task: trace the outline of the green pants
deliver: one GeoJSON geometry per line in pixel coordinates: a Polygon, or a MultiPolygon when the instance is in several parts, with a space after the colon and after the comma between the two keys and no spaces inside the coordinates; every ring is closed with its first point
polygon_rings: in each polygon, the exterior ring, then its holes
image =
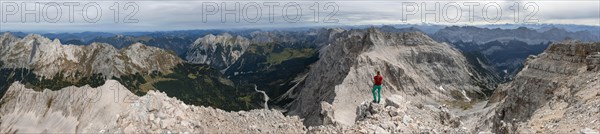
{"type": "Polygon", "coordinates": [[[381,94],[380,94],[382,87],[381,85],[374,85],[372,91],[372,92],[374,99],[375,102],[379,103],[381,98],[381,94]],[[377,90],[377,95],[376,93],[377,90]]]}

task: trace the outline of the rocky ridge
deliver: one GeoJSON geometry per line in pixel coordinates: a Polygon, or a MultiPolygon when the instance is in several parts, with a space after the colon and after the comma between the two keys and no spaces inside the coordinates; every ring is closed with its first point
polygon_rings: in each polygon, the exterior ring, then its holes
{"type": "Polygon", "coordinates": [[[330,44],[321,49],[320,60],[310,66],[311,69],[301,83],[283,95],[295,100],[286,106],[291,110],[287,114],[298,115],[305,118],[304,125],[313,126],[325,124],[326,116],[319,111],[323,110],[323,102],[332,106],[333,112],[331,123],[335,123],[352,127],[355,121],[356,114],[354,109],[364,101],[372,100],[371,91],[372,82],[367,80],[372,78],[376,70],[381,70],[382,75],[386,78],[382,93],[384,98],[391,94],[397,94],[407,98],[421,100],[417,103],[439,105],[446,101],[468,102],[483,95],[481,88],[474,84],[485,78],[472,70],[460,52],[446,44],[436,42],[422,33],[387,33],[373,28],[366,30],[350,30],[335,35],[330,44]]]}
{"type": "MultiPolygon", "coordinates": [[[[496,108],[487,115],[490,120],[486,123],[481,123],[489,125],[493,123],[492,130],[499,133],[576,133],[585,129],[596,130],[600,130],[600,119],[593,117],[600,117],[600,90],[600,73],[598,67],[600,63],[599,57],[600,53],[600,43],[583,43],[575,41],[568,41],[550,45],[542,54],[528,58],[526,65],[513,81],[498,88],[489,105],[496,108]]],[[[485,128],[489,126],[481,126],[481,128],[485,128]]]]}
{"type": "Polygon", "coordinates": [[[12,85],[1,100],[2,104],[0,108],[0,133],[40,133],[44,132],[49,133],[196,133],[200,132],[209,133],[221,132],[240,133],[302,133],[306,130],[298,117],[285,116],[280,112],[273,110],[260,109],[248,111],[228,112],[218,109],[188,105],[161,92],[150,91],[145,96],[139,97],[130,92],[118,82],[113,80],[109,80],[103,85],[94,89],[88,86],[80,87],[69,87],[56,91],[45,90],[41,92],[34,91],[17,82],[12,85]]]}
{"type": "Polygon", "coordinates": [[[32,69],[36,75],[51,78],[59,74],[65,77],[83,77],[95,74],[101,74],[109,78],[113,76],[117,77],[124,74],[147,73],[154,71],[159,71],[165,73],[169,73],[171,68],[182,62],[176,55],[171,52],[137,43],[131,45],[120,50],[117,49],[108,44],[98,43],[93,43],[86,46],[68,45],[64,45],[57,39],[53,40],[34,34],[29,35],[21,39],[15,37],[8,33],[4,33],[0,38],[0,59],[3,63],[3,68],[21,68],[32,69]]]}

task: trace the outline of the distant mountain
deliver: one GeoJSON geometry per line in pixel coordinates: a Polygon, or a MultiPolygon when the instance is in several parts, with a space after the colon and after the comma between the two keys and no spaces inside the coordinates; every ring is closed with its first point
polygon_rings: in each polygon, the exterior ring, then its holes
{"type": "Polygon", "coordinates": [[[178,56],[182,57],[184,56],[188,46],[190,44],[194,41],[193,37],[181,36],[183,37],[169,36],[157,36],[143,35],[139,36],[123,35],[116,35],[111,37],[99,37],[84,43],[91,43],[95,42],[104,43],[110,44],[117,48],[122,48],[135,43],[141,43],[167,50],[174,51],[178,56]]]}
{"type": "MultiPolygon", "coordinates": [[[[98,32],[83,32],[79,33],[44,33],[39,35],[52,39],[58,39],[63,41],[76,40],[87,43],[97,38],[105,38],[114,36],[117,35],[112,33],[98,32]]],[[[76,45],[85,45],[83,44],[73,44],[76,45]]]]}
{"type": "Polygon", "coordinates": [[[32,34],[20,39],[13,36],[9,33],[4,33],[0,38],[0,42],[2,42],[2,47],[0,50],[0,60],[4,63],[3,68],[22,68],[31,69],[38,75],[51,78],[60,73],[65,77],[85,77],[94,74],[102,74],[108,78],[128,74],[140,73],[144,74],[156,71],[167,73],[171,71],[169,69],[182,62],[179,58],[168,51],[153,47],[149,47],[139,43],[133,44],[120,50],[108,44],[100,43],[95,43],[86,46],[68,45],[64,45],[58,40],[51,40],[42,36],[32,34]]]}
{"type": "Polygon", "coordinates": [[[389,25],[385,25],[379,28],[379,29],[384,32],[394,32],[398,33],[409,32],[420,32],[425,33],[419,29],[414,27],[402,28],[397,28],[393,26],[389,25]]]}
{"type": "Polygon", "coordinates": [[[215,35],[210,34],[196,40],[188,49],[186,55],[186,60],[191,63],[201,64],[205,64],[210,65],[218,69],[226,69],[231,65],[239,59],[249,46],[250,40],[244,37],[238,36],[233,36],[227,33],[224,34],[215,36],[215,35]]]}
{"type": "Polygon", "coordinates": [[[442,29],[446,28],[448,26],[444,25],[426,24],[402,24],[398,25],[389,25],[398,28],[415,28],[420,30],[418,31],[421,31],[429,35],[429,34],[433,34],[437,32],[442,29]]]}
{"type": "Polygon", "coordinates": [[[515,29],[521,27],[526,27],[531,29],[535,29],[541,32],[547,31],[547,30],[555,28],[561,29],[565,29],[565,30],[570,32],[587,31],[591,32],[593,34],[600,34],[600,26],[584,25],[564,24],[501,24],[497,25],[482,25],[477,27],[496,29],[494,28],[509,29],[515,29]]]}
{"type": "Polygon", "coordinates": [[[452,26],[444,28],[432,35],[432,37],[438,41],[449,42],[455,42],[459,41],[468,42],[473,42],[479,44],[481,44],[497,40],[500,41],[515,40],[519,40],[527,43],[528,44],[535,44],[544,43],[550,41],[561,41],[567,39],[572,39],[584,41],[600,41],[600,36],[590,33],[592,32],[586,31],[570,32],[563,29],[553,28],[543,32],[539,32],[536,30],[524,27],[520,27],[516,29],[500,29],[498,28],[494,29],[482,28],[471,26],[452,26]]]}
{"type": "MultiPolygon", "coordinates": [[[[174,51],[179,57],[185,57],[185,53],[187,52],[187,47],[199,37],[209,34],[223,33],[223,30],[187,30],[183,31],[171,31],[149,32],[135,32],[115,33],[93,32],[69,33],[40,33],[39,35],[52,39],[58,39],[64,42],[62,44],[82,45],[86,45],[94,43],[107,43],[118,49],[120,49],[135,43],[139,43],[164,49],[174,51]]],[[[17,37],[24,37],[29,34],[17,32],[12,34],[17,37]]]]}
{"type": "Polygon", "coordinates": [[[490,69],[495,71],[494,73],[498,75],[504,81],[508,81],[514,77],[521,69],[527,57],[531,55],[535,55],[540,53],[547,48],[550,42],[546,43],[534,44],[528,44],[519,40],[512,40],[504,42],[496,41],[489,42],[482,44],[478,44],[471,42],[464,42],[460,41],[451,43],[455,47],[462,51],[469,58],[477,59],[478,62],[489,61],[481,66],[490,66],[490,69]]]}
{"type": "Polygon", "coordinates": [[[493,25],[497,28],[491,29],[485,27],[463,26],[454,26],[445,28],[431,35],[437,41],[450,43],[455,47],[461,50],[470,59],[475,59],[483,61],[490,61],[486,64],[479,64],[482,66],[490,66],[494,73],[504,81],[508,81],[520,71],[523,66],[525,59],[530,55],[536,55],[540,53],[551,43],[566,40],[595,41],[600,41],[600,35],[592,33],[588,31],[581,31],[571,32],[564,29],[554,27],[544,30],[536,30],[531,28],[521,27],[514,29],[505,29],[516,25],[493,25]]]}
{"type": "Polygon", "coordinates": [[[400,29],[414,28],[429,35],[438,32],[438,31],[447,27],[449,26],[447,25],[442,25],[423,23],[419,23],[421,24],[395,24],[375,25],[367,25],[347,26],[340,26],[341,28],[348,29],[366,29],[372,27],[383,27],[382,30],[386,28],[384,27],[392,27],[400,29]]]}

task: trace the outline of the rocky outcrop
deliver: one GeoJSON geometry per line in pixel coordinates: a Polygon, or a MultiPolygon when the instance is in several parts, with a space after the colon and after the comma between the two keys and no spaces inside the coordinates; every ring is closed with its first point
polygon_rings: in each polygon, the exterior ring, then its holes
{"type": "Polygon", "coordinates": [[[110,80],[101,86],[94,89],[88,86],[80,87],[69,87],[56,91],[45,90],[41,92],[34,91],[17,82],[11,85],[7,92],[0,100],[0,133],[94,133],[214,133],[218,132],[241,133],[303,133],[305,129],[299,118],[286,116],[275,110],[257,110],[233,112],[227,112],[209,107],[203,107],[187,105],[175,98],[171,98],[160,92],[150,91],[145,96],[139,97],[131,93],[117,81],[110,80]]]}
{"type": "Polygon", "coordinates": [[[591,52],[586,58],[587,70],[590,71],[595,72],[599,72],[600,70],[600,52],[591,52]]]}
{"type": "MultiPolygon", "coordinates": [[[[419,104],[419,102],[406,100],[402,97],[398,95],[392,95],[381,103],[363,102],[356,107],[356,122],[353,126],[349,126],[335,123],[328,124],[320,126],[310,126],[307,133],[431,133],[462,133],[466,132],[465,128],[459,127],[462,124],[458,117],[454,115],[444,106],[436,106],[425,104],[419,104]]],[[[332,111],[328,109],[327,111],[332,111]]]]}
{"type": "Polygon", "coordinates": [[[23,68],[32,69],[35,74],[49,78],[59,74],[65,77],[84,77],[96,74],[101,74],[109,78],[113,76],[117,77],[124,74],[147,73],[154,71],[159,71],[164,73],[168,73],[176,65],[182,62],[178,57],[171,52],[137,43],[119,50],[108,44],[98,43],[93,43],[87,46],[63,45],[58,39],[52,40],[38,35],[32,34],[20,39],[13,36],[9,33],[5,33],[0,38],[1,43],[0,54],[0,60],[4,63],[2,68],[23,68]]]}
{"type": "Polygon", "coordinates": [[[597,68],[599,64],[597,55],[600,50],[600,43],[584,43],[572,41],[552,44],[544,53],[529,58],[524,68],[516,77],[513,81],[507,84],[500,86],[493,97],[490,106],[497,105],[496,109],[490,113],[492,123],[481,123],[484,124],[493,124],[492,128],[495,132],[502,133],[576,133],[584,129],[600,130],[600,119],[594,117],[600,117],[600,90],[600,73],[597,68]]]}
{"type": "Polygon", "coordinates": [[[244,37],[238,36],[233,36],[227,33],[215,36],[215,35],[210,34],[196,40],[188,49],[186,57],[187,61],[192,63],[207,64],[212,66],[218,69],[224,69],[228,67],[234,63],[246,50],[250,44],[250,40],[244,37]]]}
{"type": "Polygon", "coordinates": [[[376,70],[381,70],[385,80],[382,94],[384,98],[391,94],[397,94],[410,99],[414,99],[438,105],[444,101],[468,101],[472,98],[482,97],[481,89],[474,84],[480,76],[472,70],[461,53],[446,44],[438,43],[421,33],[391,33],[381,32],[375,28],[366,30],[350,30],[335,35],[330,44],[322,48],[319,61],[310,66],[311,70],[301,83],[285,95],[294,99],[288,106],[290,115],[298,115],[305,118],[304,124],[311,126],[323,124],[325,116],[322,112],[322,101],[331,104],[334,122],[343,125],[352,126],[355,122],[356,113],[355,109],[361,102],[371,100],[372,77],[376,70]]]}

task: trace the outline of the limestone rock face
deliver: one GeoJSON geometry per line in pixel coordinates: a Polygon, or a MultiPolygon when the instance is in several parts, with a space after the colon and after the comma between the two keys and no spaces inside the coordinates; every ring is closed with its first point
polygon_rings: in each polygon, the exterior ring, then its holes
{"type": "Polygon", "coordinates": [[[150,91],[145,96],[139,97],[133,94],[115,80],[110,80],[101,86],[94,89],[88,86],[80,87],[69,87],[56,91],[45,90],[41,92],[37,92],[19,83],[13,83],[0,101],[2,105],[0,109],[0,133],[40,133],[44,132],[51,133],[176,133],[214,133],[218,132],[239,133],[302,133],[306,130],[298,117],[290,117],[274,110],[259,110],[232,112],[228,112],[218,109],[188,105],[163,93],[150,91]]]}
{"type": "Polygon", "coordinates": [[[419,99],[423,102],[430,102],[435,103],[454,100],[465,101],[482,96],[481,89],[474,85],[482,76],[473,71],[461,53],[447,44],[438,43],[421,33],[385,33],[373,28],[366,30],[353,30],[341,32],[328,40],[332,41],[320,50],[320,60],[310,66],[308,74],[301,83],[289,91],[289,96],[295,100],[287,105],[290,115],[298,115],[305,118],[304,124],[311,126],[321,125],[325,116],[319,112],[322,108],[321,101],[327,102],[332,105],[334,122],[349,126],[354,125],[356,114],[355,108],[365,101],[372,100],[371,89],[373,84],[372,79],[376,70],[380,70],[384,78],[384,84],[381,97],[385,98],[395,94],[412,99],[419,99]]]}
{"type": "Polygon", "coordinates": [[[210,65],[218,69],[224,69],[228,67],[236,61],[246,50],[250,44],[250,40],[244,37],[240,36],[233,36],[226,33],[221,35],[214,35],[210,34],[198,39],[189,47],[186,58],[189,62],[193,63],[206,64],[210,65]]]}
{"type": "Polygon", "coordinates": [[[494,131],[501,133],[513,133],[517,132],[526,133],[534,132],[539,133],[576,133],[585,128],[596,130],[600,129],[600,119],[595,117],[600,117],[600,85],[600,73],[598,69],[598,52],[600,52],[600,43],[584,43],[572,41],[552,44],[544,53],[537,56],[529,58],[524,68],[513,81],[499,87],[492,99],[496,101],[490,105],[498,105],[495,111],[491,112],[494,131]]]}
{"type": "Polygon", "coordinates": [[[85,46],[69,45],[64,45],[58,40],[51,40],[42,36],[33,34],[20,39],[13,36],[9,33],[4,33],[0,38],[0,60],[3,64],[2,68],[23,68],[32,69],[38,75],[50,78],[60,73],[65,77],[76,77],[89,76],[93,74],[102,74],[107,77],[118,76],[125,74],[144,73],[148,73],[154,71],[159,71],[165,73],[169,72],[172,67],[182,62],[182,60],[172,53],[158,48],[146,46],[139,43],[133,44],[120,50],[117,49],[108,44],[98,43],[94,43],[85,46]]]}

